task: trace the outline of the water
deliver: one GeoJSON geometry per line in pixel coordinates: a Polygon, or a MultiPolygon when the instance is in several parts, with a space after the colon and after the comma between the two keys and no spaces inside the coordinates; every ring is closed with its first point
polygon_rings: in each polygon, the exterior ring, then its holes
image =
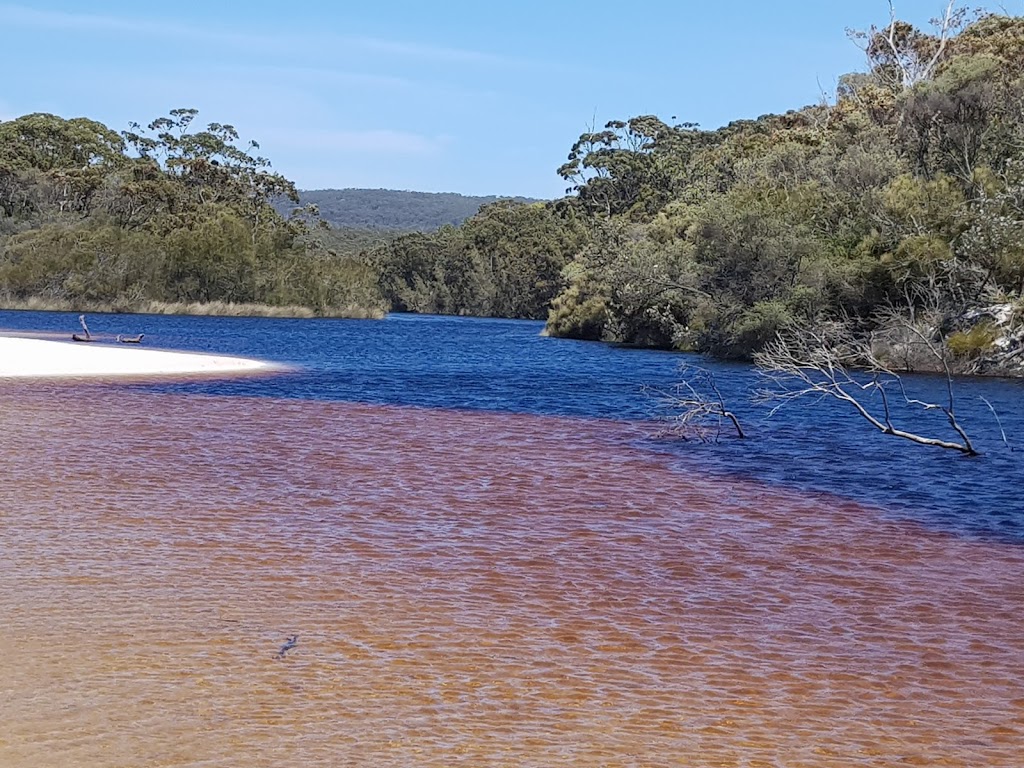
{"type": "MultiPolygon", "coordinates": [[[[953,452],[918,446],[875,432],[841,403],[807,401],[787,406],[770,418],[768,407],[752,405],[749,394],[765,384],[749,366],[717,363],[690,356],[541,337],[541,323],[396,314],[383,321],[311,320],[114,315],[93,315],[88,322],[96,334],[145,332],[148,346],[254,356],[293,365],[296,371],[288,375],[223,381],[196,381],[141,386],[148,392],[338,401],[620,420],[651,420],[667,415],[656,397],[644,393],[645,388],[667,390],[677,381],[680,361],[712,370],[729,406],[737,411],[753,439],[740,443],[730,439],[710,444],[657,441],[658,429],[648,429],[648,448],[671,454],[683,470],[758,479],[779,486],[832,493],[885,508],[888,512],[964,535],[989,536],[1024,544],[1024,380],[964,379],[957,381],[957,413],[985,458],[971,460],[953,452]]],[[[0,312],[0,327],[48,332],[64,338],[78,327],[77,314],[0,312]]],[[[897,418],[910,429],[955,440],[942,413],[897,409],[897,418]]],[[[944,404],[946,382],[942,377],[907,376],[913,396],[944,404]]]]}
{"type": "MultiPolygon", "coordinates": [[[[655,404],[640,388],[671,385],[681,356],[540,338],[538,323],[396,316],[382,322],[96,316],[89,317],[93,333],[144,333],[152,345],[254,355],[296,365],[294,373],[245,379],[148,384],[64,382],[4,384],[0,396],[0,623],[0,766],[237,765],[812,766],[897,764],[1019,766],[1024,733],[1024,639],[1019,631],[1024,571],[1019,454],[1006,450],[981,394],[997,407],[1009,436],[1024,434],[1017,381],[961,382],[962,417],[986,455],[973,460],[874,434],[828,404],[784,410],[770,419],[740,398],[754,374],[744,366],[712,366],[727,398],[738,403],[752,440],[678,444],[656,437],[655,404]],[[280,662],[272,657],[292,633],[299,645],[280,662]]],[[[0,326],[69,333],[78,324],[73,314],[0,313],[0,326]]],[[[943,382],[914,377],[915,388],[935,391],[943,382]]]]}

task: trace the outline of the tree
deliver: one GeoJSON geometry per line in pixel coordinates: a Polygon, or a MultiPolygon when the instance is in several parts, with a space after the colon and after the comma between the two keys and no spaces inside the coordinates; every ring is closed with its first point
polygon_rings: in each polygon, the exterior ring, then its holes
{"type": "MultiPolygon", "coordinates": [[[[123,132],[124,141],[140,157],[142,169],[153,161],[173,183],[161,196],[166,199],[168,213],[175,217],[170,223],[184,222],[187,226],[196,210],[209,205],[224,205],[248,222],[251,242],[255,244],[262,234],[278,232],[286,223],[273,207],[275,200],[284,199],[299,203],[297,190],[291,181],[269,170],[270,160],[253,153],[260,148],[258,142],[250,141],[245,149],[238,148],[239,133],[231,124],[209,123],[205,130],[190,132],[190,128],[198,113],[196,109],[174,109],[165,117],[157,118],[144,129],[137,123],[131,124],[131,130],[123,132]]],[[[147,191],[156,192],[151,185],[147,191]]]]}
{"type": "Polygon", "coordinates": [[[932,80],[909,89],[899,100],[898,140],[913,162],[917,173],[927,178],[933,178],[941,171],[959,179],[965,189],[975,184],[977,168],[983,160],[998,165],[1000,148],[992,145],[993,129],[1006,112],[1005,105],[1012,102],[1009,93],[1010,88],[1001,82],[999,60],[989,55],[956,57],[932,80]]]}
{"type": "Polygon", "coordinates": [[[991,186],[982,190],[973,213],[971,227],[962,235],[961,246],[963,252],[984,271],[984,285],[991,285],[1005,292],[1024,296],[1024,158],[1008,161],[1004,170],[994,178],[991,186]]]}
{"type": "Polygon", "coordinates": [[[223,301],[247,304],[256,300],[257,255],[249,236],[245,222],[229,210],[222,209],[190,228],[177,230],[168,236],[168,255],[165,282],[170,292],[169,300],[180,302],[202,302],[223,301]]]}
{"type": "Polygon", "coordinates": [[[0,166],[15,170],[33,169],[46,172],[118,165],[123,162],[124,141],[118,134],[100,123],[84,118],[65,119],[48,113],[34,113],[0,123],[0,166]]]}
{"type": "Polygon", "coordinates": [[[884,84],[896,91],[908,89],[932,78],[947,52],[950,38],[962,28],[967,19],[967,10],[956,10],[956,0],[949,0],[943,15],[931,21],[936,34],[931,35],[921,32],[908,23],[898,20],[893,2],[889,0],[890,22],[886,27],[871,26],[868,31],[846,30],[851,39],[861,44],[867,56],[871,72],[884,84]]]}
{"type": "Polygon", "coordinates": [[[599,222],[592,229],[589,239],[563,271],[564,288],[553,301],[545,332],[553,336],[598,340],[663,348],[679,347],[694,301],[707,297],[698,286],[691,250],[687,244],[670,238],[652,238],[650,226],[613,219],[599,222]]]}
{"type": "MultiPolygon", "coordinates": [[[[441,312],[446,299],[441,295],[447,278],[446,267],[456,261],[452,253],[464,247],[464,241],[460,232],[448,226],[435,233],[410,233],[381,244],[370,253],[370,260],[378,273],[381,292],[389,304],[392,311],[427,313],[441,312]]],[[[467,276],[464,268],[461,277],[467,276]]]]}
{"type": "Polygon", "coordinates": [[[143,128],[136,124],[122,135],[92,120],[36,114],[0,123],[0,297],[15,302],[38,297],[64,307],[68,304],[138,309],[150,301],[307,304],[328,315],[338,311],[362,315],[379,313],[380,298],[365,266],[344,263],[319,250],[309,230],[320,225],[315,210],[305,207],[298,216],[284,218],[273,206],[282,199],[298,200],[293,183],[269,170],[269,161],[257,154],[255,141],[240,149],[235,127],[211,122],[204,130],[195,130],[196,109],[179,109],[143,128]]]}
{"type": "Polygon", "coordinates": [[[482,207],[479,213],[466,221],[461,229],[468,242],[479,256],[485,278],[491,287],[490,308],[493,313],[505,317],[538,319],[545,316],[551,301],[563,286],[561,279],[561,271],[586,240],[586,232],[573,215],[561,217],[543,203],[526,204],[510,200],[503,200],[482,207]]]}
{"type": "Polygon", "coordinates": [[[88,214],[95,195],[106,175],[124,163],[124,143],[118,134],[100,123],[84,118],[64,119],[48,113],[35,113],[0,123],[0,208],[9,216],[31,214],[44,204],[56,206],[60,213],[88,214]]]}
{"type": "Polygon", "coordinates": [[[373,249],[370,258],[379,270],[381,290],[396,311],[439,312],[455,314],[487,314],[505,317],[539,319],[545,315],[552,299],[562,287],[561,271],[586,237],[585,231],[572,214],[561,216],[545,204],[502,200],[483,207],[460,228],[446,226],[432,233],[412,233],[400,236],[373,249]]]}
{"type": "Polygon", "coordinates": [[[706,140],[695,124],[683,124],[671,127],[652,115],[633,117],[627,121],[612,120],[602,130],[583,133],[570,150],[567,162],[558,169],[558,174],[572,185],[567,192],[575,193],[580,204],[591,214],[616,215],[629,214],[642,221],[658,212],[670,199],[674,191],[674,174],[690,152],[706,140]]]}

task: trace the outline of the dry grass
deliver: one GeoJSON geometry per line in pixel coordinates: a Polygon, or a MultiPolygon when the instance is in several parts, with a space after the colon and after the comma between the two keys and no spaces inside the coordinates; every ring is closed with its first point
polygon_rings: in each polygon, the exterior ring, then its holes
{"type": "MultiPolygon", "coordinates": [[[[77,307],[74,303],[62,300],[58,300],[36,297],[25,299],[18,299],[3,297],[0,300],[0,309],[24,311],[75,311],[77,307]]],[[[109,307],[96,305],[89,307],[90,311],[103,312],[112,311],[109,307]]]]}
{"type": "Polygon", "coordinates": [[[317,314],[310,308],[301,306],[276,306],[259,304],[224,302],[170,302],[147,301],[141,302],[135,311],[146,314],[245,317],[249,316],[311,318],[317,314]]]}
{"type": "Polygon", "coordinates": [[[272,305],[247,303],[215,302],[200,303],[144,301],[132,303],[87,302],[83,303],[35,297],[24,299],[0,297],[0,309],[32,311],[73,311],[77,312],[209,316],[300,318],[326,317],[356,319],[382,319],[386,313],[381,309],[356,306],[330,307],[319,313],[309,307],[297,305],[276,306],[272,305]]]}

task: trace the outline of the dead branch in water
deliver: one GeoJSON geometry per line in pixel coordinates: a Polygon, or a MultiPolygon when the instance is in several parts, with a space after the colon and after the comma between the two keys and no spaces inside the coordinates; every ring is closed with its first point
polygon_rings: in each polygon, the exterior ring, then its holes
{"type": "Polygon", "coordinates": [[[831,397],[848,404],[867,422],[879,431],[917,443],[957,451],[974,457],[978,452],[956,416],[953,380],[942,341],[934,341],[909,320],[904,324],[939,361],[946,378],[947,400],[945,404],[933,403],[910,397],[900,376],[873,353],[870,341],[858,338],[845,323],[839,322],[799,328],[778,336],[755,356],[755,362],[769,386],[759,391],[756,398],[760,403],[774,404],[772,414],[788,402],[807,397],[831,397]],[[906,404],[925,410],[939,410],[945,415],[950,427],[959,438],[959,442],[926,436],[899,428],[894,424],[890,401],[894,389],[906,404]],[[879,396],[881,413],[867,401],[875,394],[879,396]],[[855,368],[864,369],[865,376],[856,378],[849,372],[855,368]]]}
{"type": "Polygon", "coordinates": [[[669,432],[684,439],[695,438],[705,442],[716,442],[720,439],[725,422],[731,423],[737,437],[743,440],[746,436],[737,416],[726,407],[725,401],[712,373],[706,369],[682,363],[679,367],[680,381],[669,390],[651,390],[664,406],[674,412],[670,419],[669,432]]]}

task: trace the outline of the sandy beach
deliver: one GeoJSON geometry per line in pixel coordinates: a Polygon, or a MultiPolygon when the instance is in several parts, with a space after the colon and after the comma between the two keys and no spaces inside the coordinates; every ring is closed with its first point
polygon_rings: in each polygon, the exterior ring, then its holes
{"type": "Polygon", "coordinates": [[[17,377],[116,377],[206,374],[231,374],[273,370],[280,367],[265,361],[236,357],[149,349],[132,346],[115,346],[97,343],[87,344],[5,336],[0,336],[0,378],[17,377]]]}

